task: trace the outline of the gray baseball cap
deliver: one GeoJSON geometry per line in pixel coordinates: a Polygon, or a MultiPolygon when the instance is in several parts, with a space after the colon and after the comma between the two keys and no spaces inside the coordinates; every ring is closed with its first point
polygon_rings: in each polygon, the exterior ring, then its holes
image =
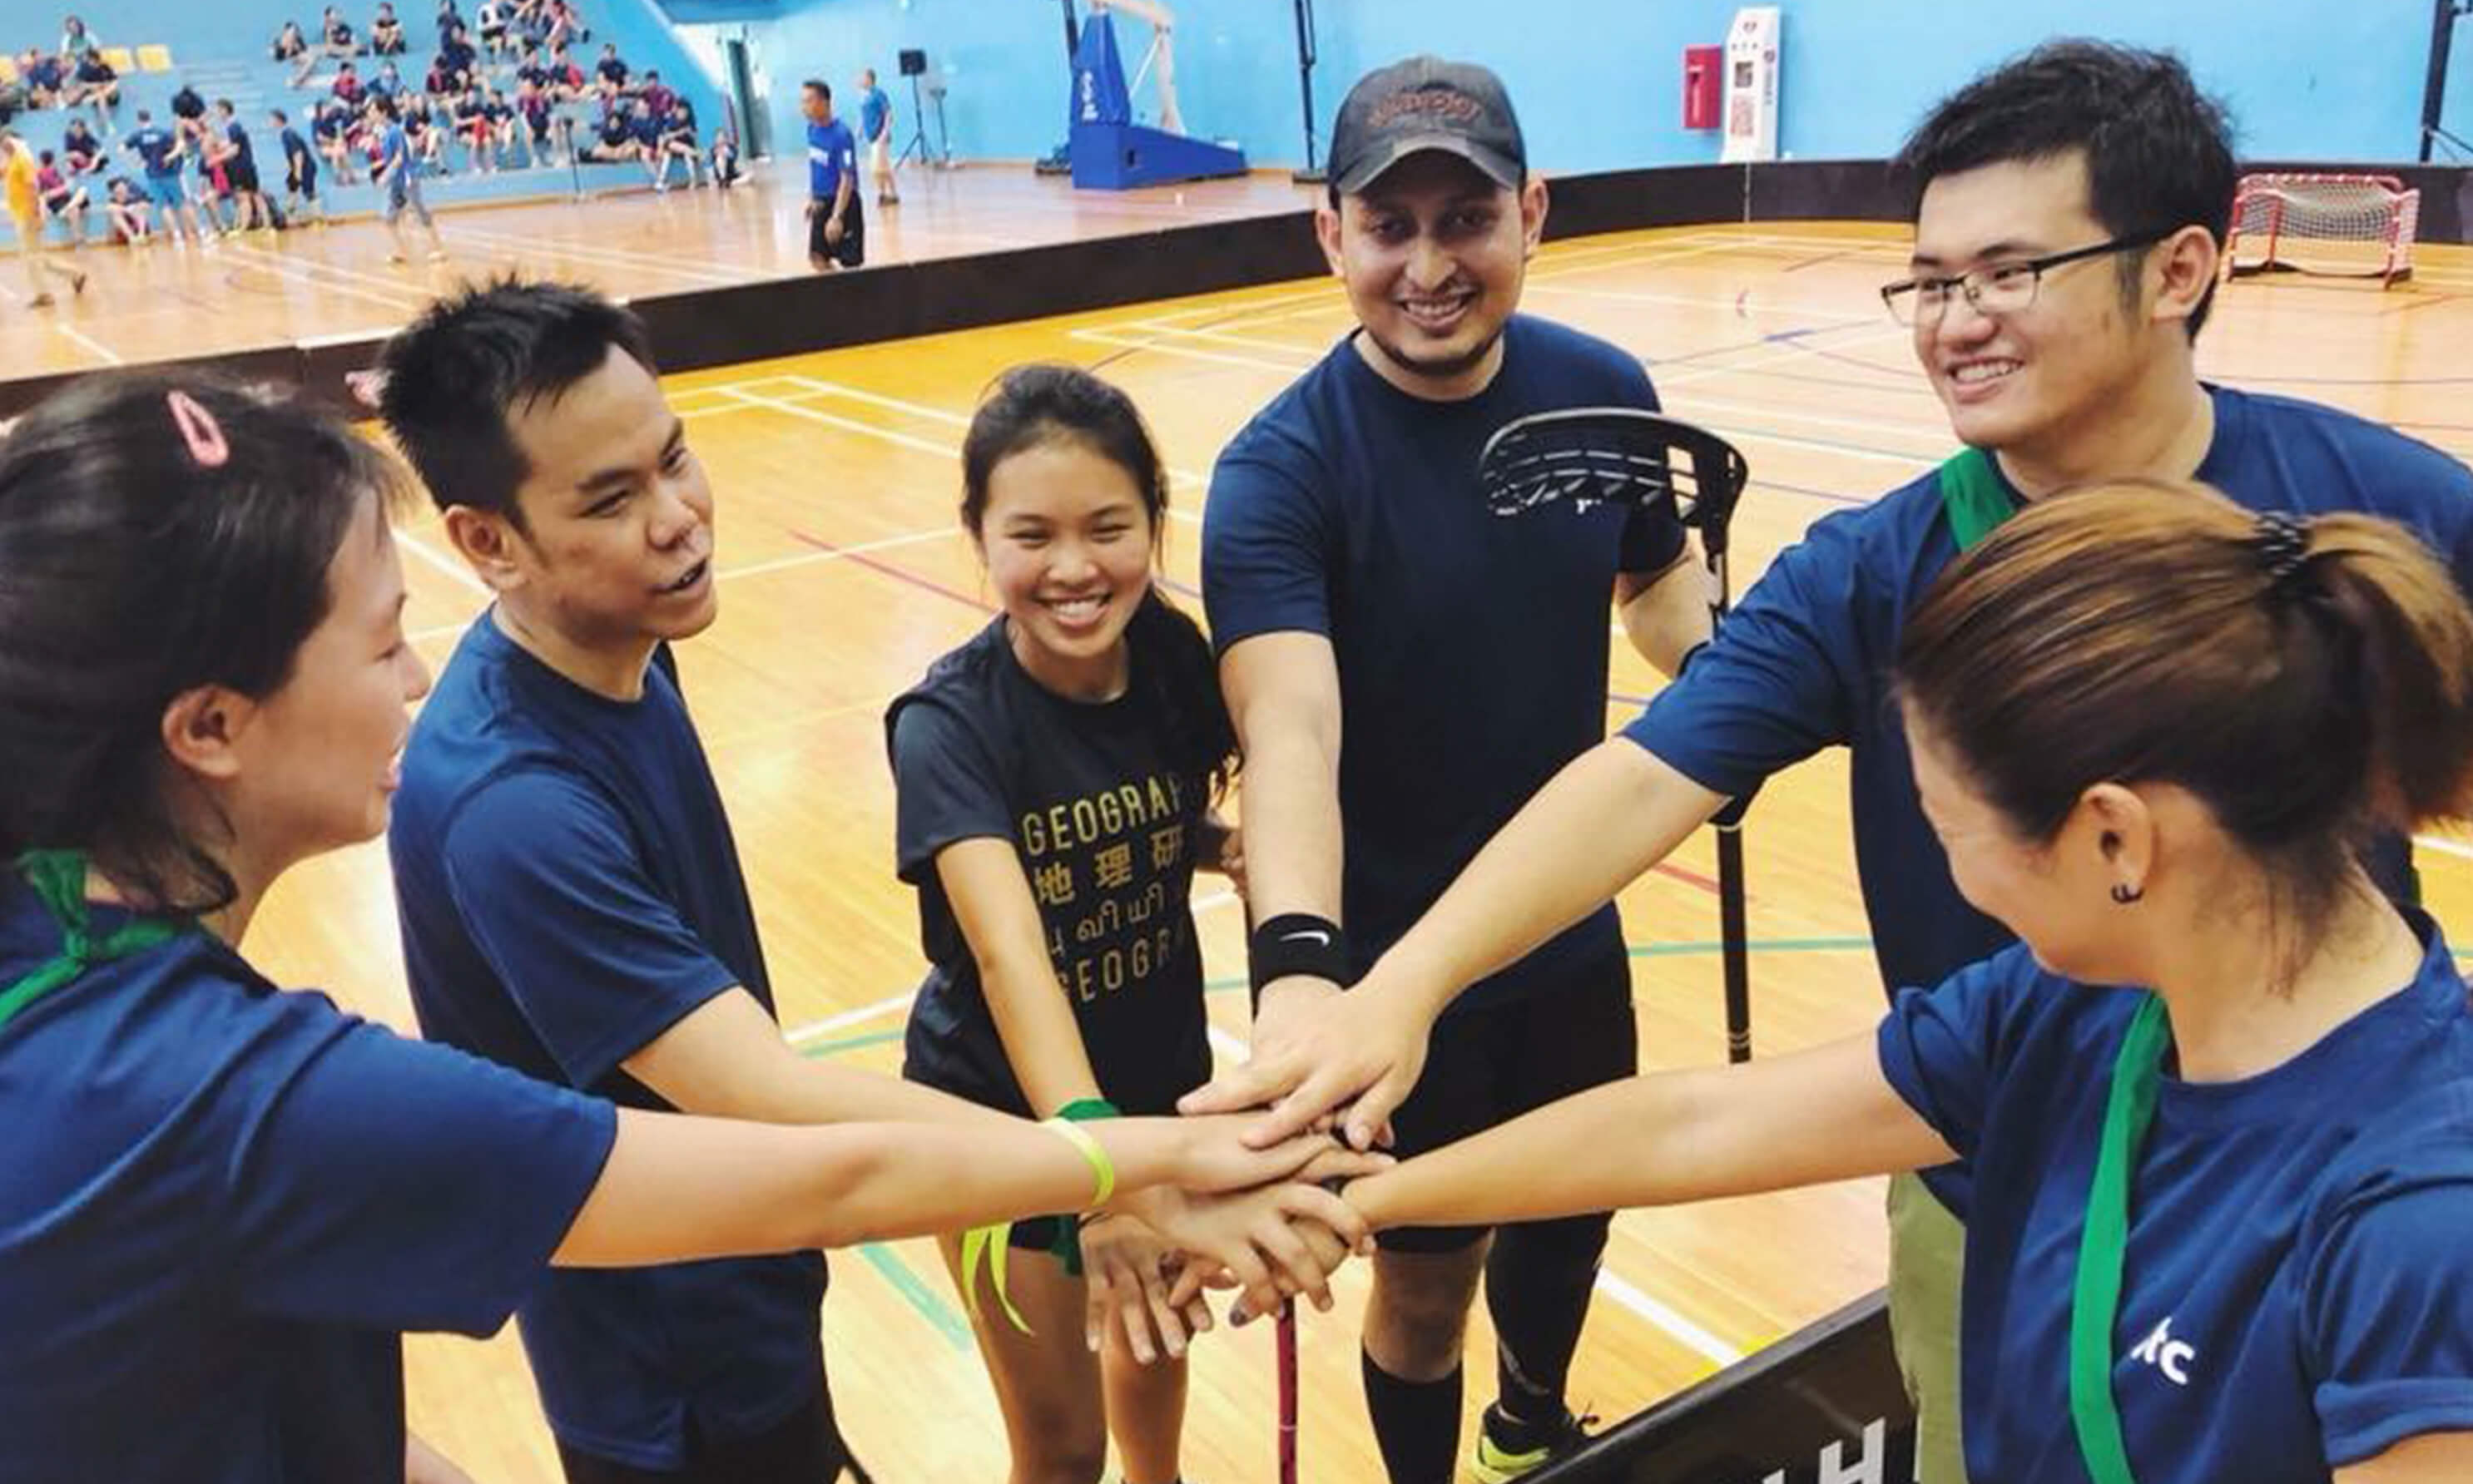
{"type": "Polygon", "coordinates": [[[1337,114],[1329,160],[1333,187],[1341,195],[1357,194],[1405,156],[1430,149],[1460,156],[1502,186],[1516,189],[1525,181],[1525,155],[1523,133],[1501,78],[1483,66],[1420,55],[1369,73],[1351,89],[1337,114]]]}

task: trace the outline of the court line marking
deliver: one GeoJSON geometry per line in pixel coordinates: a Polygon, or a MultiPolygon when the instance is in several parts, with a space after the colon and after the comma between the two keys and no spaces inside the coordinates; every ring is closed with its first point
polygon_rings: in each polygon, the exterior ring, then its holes
{"type": "Polygon", "coordinates": [[[494,255],[519,260],[524,256],[562,255],[591,266],[664,273],[708,287],[737,287],[770,281],[777,275],[734,275],[648,253],[638,253],[626,249],[580,245],[557,238],[532,239],[459,224],[451,230],[442,228],[442,236],[469,242],[494,255]]]}
{"type": "Polygon", "coordinates": [[[1655,1299],[1635,1284],[1601,1267],[1597,1276],[1596,1290],[1714,1363],[1720,1370],[1743,1360],[1745,1352],[1730,1345],[1676,1310],[1655,1299]]]}
{"type": "Polygon", "coordinates": [[[418,560],[443,573],[468,590],[487,596],[493,596],[492,590],[462,562],[440,552],[427,542],[408,530],[398,527],[395,532],[398,544],[418,560]]]}
{"type": "Polygon", "coordinates": [[[394,280],[329,264],[309,262],[244,244],[226,241],[217,247],[227,257],[239,257],[295,287],[344,295],[377,303],[407,316],[419,311],[432,298],[426,288],[415,289],[394,280]]]}
{"type": "Polygon", "coordinates": [[[126,364],[125,358],[93,337],[66,323],[55,323],[52,327],[59,333],[100,358],[108,365],[118,366],[126,364]]]}

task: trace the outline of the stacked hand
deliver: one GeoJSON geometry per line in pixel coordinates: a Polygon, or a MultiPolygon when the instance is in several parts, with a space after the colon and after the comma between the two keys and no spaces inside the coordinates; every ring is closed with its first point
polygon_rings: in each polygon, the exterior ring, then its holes
{"type": "Polygon", "coordinates": [[[1251,1054],[1245,1063],[1180,1101],[1180,1111],[1188,1114],[1218,1114],[1263,1109],[1246,1132],[1247,1142],[1257,1147],[1278,1146],[1342,1111],[1346,1145],[1361,1150],[1388,1140],[1390,1116],[1413,1089],[1423,1068],[1430,1022],[1425,1015],[1368,982],[1346,993],[1329,981],[1299,976],[1267,985],[1257,1017],[1251,1054]]]}
{"type": "Polygon", "coordinates": [[[1311,1131],[1260,1149],[1246,1141],[1246,1119],[1221,1117],[1176,1120],[1184,1135],[1181,1189],[1162,1186],[1129,1195],[1082,1229],[1082,1247],[1089,1285],[1086,1338],[1095,1350],[1113,1326],[1123,1336],[1128,1351],[1141,1361],[1181,1354],[1190,1336],[1214,1327],[1201,1291],[1207,1286],[1237,1287],[1246,1312],[1268,1312],[1299,1294],[1327,1310],[1332,1302],[1327,1276],[1368,1238],[1363,1223],[1325,1184],[1360,1177],[1389,1165],[1388,1157],[1340,1148],[1326,1131],[1311,1131]]]}

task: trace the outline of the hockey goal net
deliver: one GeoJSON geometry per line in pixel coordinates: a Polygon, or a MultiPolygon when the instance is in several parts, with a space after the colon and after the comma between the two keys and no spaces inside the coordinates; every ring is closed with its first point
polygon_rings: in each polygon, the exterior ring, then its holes
{"type": "Polygon", "coordinates": [[[2327,174],[2251,174],[2240,180],[2225,251],[2232,275],[2276,271],[2377,278],[2384,284],[2410,276],[2420,194],[2389,176],[2327,174]]]}

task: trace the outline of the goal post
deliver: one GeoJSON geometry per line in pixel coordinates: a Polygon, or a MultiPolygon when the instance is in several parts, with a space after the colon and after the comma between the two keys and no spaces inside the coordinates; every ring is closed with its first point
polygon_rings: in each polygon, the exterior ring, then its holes
{"type": "Polygon", "coordinates": [[[2411,276],[2420,194],[2390,175],[2276,173],[2245,175],[2239,182],[2226,242],[2227,271],[2233,277],[2276,271],[2379,279],[2383,286],[2411,276]]]}

